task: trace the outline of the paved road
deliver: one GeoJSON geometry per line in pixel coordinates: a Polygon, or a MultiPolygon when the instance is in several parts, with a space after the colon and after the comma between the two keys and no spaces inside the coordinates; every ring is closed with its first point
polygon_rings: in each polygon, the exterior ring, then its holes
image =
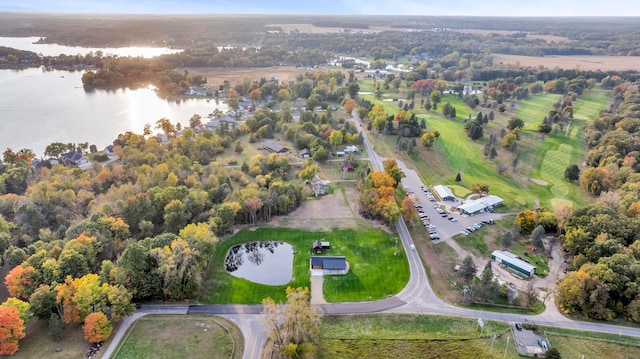
{"type": "MultiPolygon", "coordinates": [[[[434,293],[427,278],[425,269],[417,252],[410,249],[414,241],[401,217],[396,227],[407,255],[410,267],[410,278],[406,287],[398,295],[381,300],[370,302],[338,303],[322,304],[317,307],[325,314],[349,314],[382,312],[436,314],[509,322],[522,322],[526,319],[541,325],[640,337],[640,328],[632,328],[599,323],[573,321],[560,314],[552,301],[547,303],[547,309],[541,314],[530,316],[515,314],[488,312],[457,307],[444,302],[434,293]]],[[[170,313],[183,314],[214,314],[223,316],[238,325],[244,335],[245,345],[243,359],[260,359],[260,351],[267,338],[267,328],[263,325],[262,305],[230,305],[154,306],[144,306],[131,317],[125,318],[109,347],[105,351],[102,358],[110,358],[115,348],[131,324],[140,316],[157,313],[166,314],[170,313]]],[[[428,212],[434,224],[441,229],[444,239],[460,231],[455,224],[441,217],[431,207],[434,217],[428,212]]],[[[413,188],[415,192],[419,192],[419,185],[423,183],[416,172],[407,168],[402,162],[397,162],[407,176],[402,182],[413,188]]],[[[382,170],[384,159],[376,154],[364,130],[363,131],[365,147],[375,170],[382,170]]],[[[361,123],[354,110],[352,122],[361,123]]],[[[424,197],[423,208],[428,209],[430,202],[424,197]]],[[[475,216],[471,221],[478,221],[479,217],[475,216]]]]}

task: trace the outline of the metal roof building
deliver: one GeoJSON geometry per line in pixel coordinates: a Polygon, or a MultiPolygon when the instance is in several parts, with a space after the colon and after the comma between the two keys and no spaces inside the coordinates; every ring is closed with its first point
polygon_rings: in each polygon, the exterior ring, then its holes
{"type": "Polygon", "coordinates": [[[446,186],[442,185],[437,185],[433,187],[433,188],[436,193],[441,200],[446,201],[454,201],[455,197],[451,190],[446,186]]]}
{"type": "Polygon", "coordinates": [[[471,215],[488,210],[492,210],[493,207],[502,203],[503,199],[497,196],[489,195],[472,201],[467,201],[463,204],[457,207],[458,211],[462,214],[471,215]]]}
{"type": "Polygon", "coordinates": [[[492,253],[491,259],[500,264],[504,264],[506,267],[511,269],[519,274],[523,276],[530,277],[534,275],[536,267],[520,259],[514,254],[508,251],[494,250],[492,253]]]}

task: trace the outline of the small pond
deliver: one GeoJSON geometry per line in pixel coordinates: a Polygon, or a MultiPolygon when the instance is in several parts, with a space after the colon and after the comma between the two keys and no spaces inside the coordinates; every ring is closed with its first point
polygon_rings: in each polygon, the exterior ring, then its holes
{"type": "Polygon", "coordinates": [[[292,277],[293,263],[293,247],[289,244],[284,242],[270,241],[259,241],[246,243],[232,247],[229,252],[225,260],[225,265],[226,269],[231,275],[249,280],[257,283],[269,285],[284,285],[291,281],[292,277]]]}

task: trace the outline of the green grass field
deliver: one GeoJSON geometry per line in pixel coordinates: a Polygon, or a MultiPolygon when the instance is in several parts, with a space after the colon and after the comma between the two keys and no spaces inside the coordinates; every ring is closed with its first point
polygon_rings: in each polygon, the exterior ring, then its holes
{"type": "MultiPolygon", "coordinates": [[[[492,340],[489,335],[480,339],[481,330],[476,320],[441,316],[382,314],[375,315],[332,316],[324,318],[321,331],[321,343],[318,351],[320,358],[354,358],[363,357],[376,359],[385,358],[502,358],[505,350],[508,327],[505,323],[487,322],[483,332],[487,334],[495,332],[499,335],[494,344],[492,355],[489,355],[492,340]]],[[[515,348],[511,343],[507,351],[509,358],[517,358],[515,348]]]]}
{"type": "Polygon", "coordinates": [[[539,331],[546,334],[550,342],[561,354],[563,358],[581,358],[584,354],[584,358],[600,358],[615,359],[640,358],[640,342],[637,338],[620,335],[590,332],[583,332],[567,329],[548,327],[541,327],[539,331]]]}
{"type": "MultiPolygon", "coordinates": [[[[468,188],[469,184],[480,182],[489,184],[492,193],[504,198],[506,207],[510,210],[519,210],[534,207],[537,199],[543,207],[550,208],[555,202],[566,201],[579,205],[585,204],[587,200],[576,184],[567,182],[563,177],[566,166],[573,163],[581,163],[587,149],[581,134],[585,118],[590,118],[606,107],[608,101],[607,92],[599,89],[594,90],[576,101],[575,118],[572,122],[568,137],[563,136],[565,132],[543,136],[537,130],[537,126],[559,98],[559,95],[547,94],[537,94],[526,100],[518,102],[515,113],[496,114],[496,119],[486,125],[484,139],[474,142],[469,140],[463,128],[465,118],[470,114],[473,119],[478,110],[487,113],[488,109],[477,108],[473,110],[456,97],[449,95],[443,95],[442,103],[449,102],[457,108],[457,119],[446,119],[437,111],[426,112],[423,108],[414,110],[420,117],[426,119],[428,130],[438,130],[441,135],[431,151],[420,148],[420,155],[411,158],[395,151],[395,136],[369,136],[377,151],[388,157],[395,156],[406,162],[413,163],[425,181],[431,184],[443,183],[450,185],[458,185],[454,180],[456,174],[460,171],[463,180],[459,187],[468,188]],[[525,120],[525,127],[518,142],[518,161],[515,174],[511,168],[513,154],[499,148],[498,156],[493,162],[484,158],[482,150],[490,133],[498,133],[513,115],[525,120]],[[529,177],[542,179],[547,182],[548,186],[541,186],[529,181],[529,177]],[[502,175],[497,174],[496,166],[500,163],[510,168],[502,175]]],[[[376,104],[381,104],[388,113],[396,113],[398,109],[395,103],[377,101],[373,95],[362,96],[376,104]]]]}
{"type": "Polygon", "coordinates": [[[138,359],[153,358],[210,358],[215,359],[242,358],[244,346],[242,333],[236,325],[222,318],[206,315],[148,315],[137,320],[130,328],[125,340],[121,343],[114,358],[121,359],[134,358],[138,359]]]}
{"type": "MultiPolygon", "coordinates": [[[[481,339],[477,320],[443,316],[387,314],[371,315],[329,316],[323,319],[319,351],[319,358],[351,358],[364,357],[373,359],[386,358],[392,359],[401,358],[497,358],[519,358],[512,336],[507,347],[507,336],[511,336],[507,323],[489,321],[485,323],[484,334],[481,339]],[[491,337],[489,333],[497,333],[497,338],[491,347],[491,337]]],[[[542,327],[538,329],[542,337],[547,337],[552,346],[558,349],[563,358],[603,358],[620,359],[640,357],[640,345],[637,338],[606,334],[547,327],[542,327]]]]}
{"type": "Polygon", "coordinates": [[[551,109],[553,104],[559,100],[561,96],[556,94],[539,93],[531,96],[526,100],[517,103],[515,117],[522,119],[525,123],[524,131],[538,131],[538,126],[551,109]]]}
{"type": "Polygon", "coordinates": [[[296,287],[310,287],[310,270],[309,266],[311,244],[315,240],[331,241],[331,250],[325,254],[346,256],[351,271],[345,276],[325,276],[324,287],[325,299],[330,302],[343,301],[360,301],[380,299],[396,294],[405,286],[409,278],[409,270],[406,255],[398,244],[397,237],[380,230],[367,229],[353,230],[334,230],[327,232],[313,232],[284,228],[259,228],[255,230],[243,230],[234,236],[221,242],[214,256],[202,296],[201,301],[207,303],[232,303],[255,304],[261,303],[262,299],[268,297],[280,302],[285,300],[285,290],[287,286],[296,287]],[[224,270],[224,261],[228,251],[232,246],[243,243],[263,240],[283,241],[292,245],[297,253],[294,257],[292,281],[286,285],[280,286],[263,285],[233,276],[224,270]]]}
{"type": "Polygon", "coordinates": [[[67,328],[65,332],[65,337],[60,341],[56,341],[49,333],[48,324],[49,320],[40,320],[33,316],[27,323],[25,332],[27,336],[19,342],[19,351],[12,356],[14,358],[79,358],[84,357],[89,347],[89,343],[84,338],[81,324],[67,324],[67,328]],[[56,353],[57,348],[62,349],[56,353]]]}

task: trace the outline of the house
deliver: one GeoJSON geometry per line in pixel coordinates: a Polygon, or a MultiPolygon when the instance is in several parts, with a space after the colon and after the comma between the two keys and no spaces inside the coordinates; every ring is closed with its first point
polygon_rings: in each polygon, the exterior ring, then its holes
{"type": "Polygon", "coordinates": [[[329,187],[329,183],[318,178],[319,177],[314,177],[309,183],[309,184],[312,188],[314,191],[316,197],[320,195],[322,195],[326,194],[329,187]]]}
{"type": "Polygon", "coordinates": [[[72,151],[70,152],[64,153],[60,155],[60,162],[66,165],[79,165],[88,162],[88,158],[84,157],[82,153],[77,151],[72,151]]]}
{"type": "Polygon", "coordinates": [[[113,145],[109,145],[105,147],[104,152],[107,156],[113,155],[113,150],[114,146],[113,145]]]}
{"type": "Polygon", "coordinates": [[[299,152],[299,156],[302,158],[306,158],[304,159],[311,157],[311,153],[309,149],[305,148],[299,152]]]}
{"type": "Polygon", "coordinates": [[[467,201],[461,205],[460,204],[457,208],[460,213],[464,215],[473,215],[487,211],[492,211],[494,207],[502,203],[503,199],[497,196],[489,195],[472,201],[467,201]]]}
{"type": "Polygon", "coordinates": [[[320,254],[324,251],[322,250],[329,250],[330,248],[330,242],[321,241],[319,240],[315,240],[312,245],[312,249],[313,253],[320,254]]]}
{"type": "Polygon", "coordinates": [[[437,185],[433,187],[433,188],[438,197],[443,201],[455,201],[455,197],[451,190],[446,186],[442,185],[437,185]]]}
{"type": "Polygon", "coordinates": [[[359,150],[357,146],[353,145],[349,145],[351,146],[346,146],[344,150],[345,153],[358,153],[359,150]]]}
{"type": "Polygon", "coordinates": [[[270,152],[277,153],[284,153],[289,152],[289,149],[271,140],[268,140],[263,144],[263,148],[270,152]]]}
{"type": "Polygon", "coordinates": [[[323,270],[323,274],[345,274],[348,272],[349,268],[348,264],[344,256],[311,256],[310,262],[310,266],[312,270],[323,270]]]}
{"type": "Polygon", "coordinates": [[[492,254],[491,258],[496,262],[504,265],[515,272],[519,275],[526,277],[530,277],[534,275],[536,267],[520,259],[519,257],[512,253],[507,251],[495,250],[492,254]]]}

